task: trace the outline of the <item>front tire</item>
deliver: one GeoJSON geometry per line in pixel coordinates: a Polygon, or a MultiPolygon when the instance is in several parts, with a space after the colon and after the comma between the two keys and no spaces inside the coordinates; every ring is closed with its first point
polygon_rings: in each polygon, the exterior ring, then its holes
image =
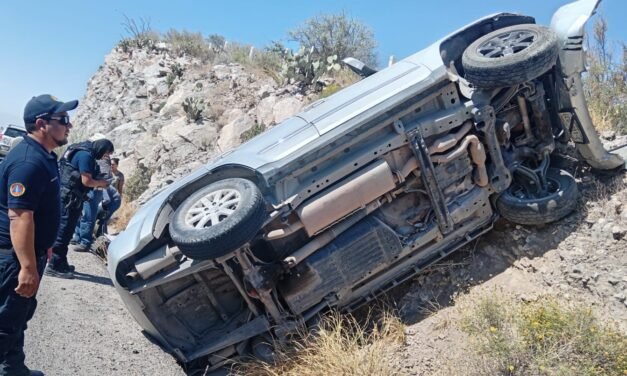
{"type": "Polygon", "coordinates": [[[173,241],[179,248],[183,254],[193,259],[211,259],[223,256],[235,250],[250,241],[262,227],[266,217],[264,200],[258,188],[249,180],[237,178],[230,178],[213,183],[192,194],[176,211],[170,226],[170,233],[173,241]]]}
{"type": "Polygon", "coordinates": [[[563,170],[551,168],[549,168],[546,175],[549,190],[546,196],[542,197],[527,197],[515,182],[505,191],[501,195],[496,202],[496,206],[501,216],[513,223],[528,225],[536,225],[545,224],[556,221],[563,218],[572,212],[576,207],[579,194],[576,182],[570,174],[563,170]]]}
{"type": "Polygon", "coordinates": [[[499,29],[489,33],[478,39],[468,46],[461,57],[466,80],[478,88],[497,88],[518,85],[536,78],[549,70],[555,65],[558,55],[558,39],[555,33],[549,28],[533,24],[521,24],[499,29]]]}

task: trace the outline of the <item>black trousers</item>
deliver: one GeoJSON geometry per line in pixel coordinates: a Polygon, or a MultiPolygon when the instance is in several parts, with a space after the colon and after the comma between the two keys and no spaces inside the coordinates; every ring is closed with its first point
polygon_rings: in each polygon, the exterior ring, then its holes
{"type": "MultiPolygon", "coordinates": [[[[27,374],[28,370],[24,364],[25,355],[23,351],[24,343],[24,332],[27,327],[27,322],[33,317],[37,304],[35,296],[28,298],[21,297],[15,292],[18,282],[18,275],[21,267],[18,259],[14,252],[7,252],[1,249],[0,254],[0,375],[16,375],[27,374]]],[[[41,280],[46,262],[47,254],[37,256],[37,269],[41,280]]]]}
{"type": "Polygon", "coordinates": [[[58,230],[56,239],[53,245],[53,256],[50,262],[56,267],[58,262],[67,261],[68,246],[73,236],[77,224],[80,218],[82,211],[82,201],[80,205],[76,205],[79,207],[74,207],[72,206],[64,208],[61,216],[60,225],[58,230]]]}

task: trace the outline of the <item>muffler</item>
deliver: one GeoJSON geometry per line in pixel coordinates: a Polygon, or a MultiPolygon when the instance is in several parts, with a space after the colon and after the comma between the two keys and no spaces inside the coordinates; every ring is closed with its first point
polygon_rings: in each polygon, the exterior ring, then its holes
{"type": "Polygon", "coordinates": [[[367,167],[356,176],[352,176],[329,191],[307,201],[295,211],[301,220],[308,235],[312,236],[322,230],[346,216],[363,207],[396,187],[394,174],[386,161],[381,160],[367,167]]]}

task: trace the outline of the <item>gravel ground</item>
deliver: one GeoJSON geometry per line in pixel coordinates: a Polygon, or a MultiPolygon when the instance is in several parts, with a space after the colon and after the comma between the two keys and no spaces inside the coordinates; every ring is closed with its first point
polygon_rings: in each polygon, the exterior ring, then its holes
{"type": "Polygon", "coordinates": [[[40,369],[50,376],[59,375],[183,375],[184,373],[172,357],[150,342],[142,335],[141,329],[125,308],[114,287],[103,264],[93,254],[70,252],[70,263],[76,265],[77,279],[67,280],[44,276],[38,295],[39,305],[26,333],[25,349],[27,365],[32,369],[40,369]]]}

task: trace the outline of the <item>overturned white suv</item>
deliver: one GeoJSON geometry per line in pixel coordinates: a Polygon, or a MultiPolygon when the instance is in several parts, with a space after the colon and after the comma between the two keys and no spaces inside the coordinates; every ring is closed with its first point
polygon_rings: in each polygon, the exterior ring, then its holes
{"type": "Polygon", "coordinates": [[[183,363],[198,363],[209,369],[219,367],[229,359],[251,352],[266,359],[272,355],[265,344],[272,338],[285,339],[290,331],[332,306],[348,312],[407,279],[491,229],[498,216],[520,224],[540,224],[558,220],[573,211],[579,193],[572,175],[551,163],[568,144],[574,145],[582,161],[599,170],[621,169],[625,161],[603,149],[591,123],[582,88],[584,26],[598,4],[598,0],[581,0],[558,9],[549,27],[536,25],[533,17],[504,13],[484,17],[417,53],[319,102],[175,183],[143,206],[109,248],[109,271],[125,304],[148,336],[183,363]]]}

